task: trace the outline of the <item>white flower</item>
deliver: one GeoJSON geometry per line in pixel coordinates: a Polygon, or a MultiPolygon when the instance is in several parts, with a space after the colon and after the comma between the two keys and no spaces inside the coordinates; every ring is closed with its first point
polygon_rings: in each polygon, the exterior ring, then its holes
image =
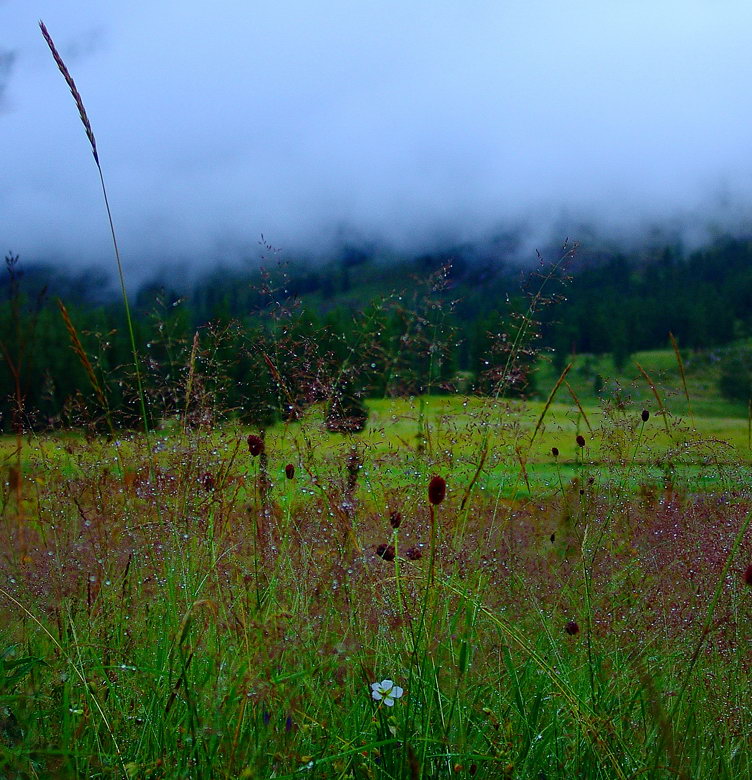
{"type": "Polygon", "coordinates": [[[383,701],[384,704],[389,707],[393,706],[395,699],[402,697],[404,690],[399,686],[395,685],[392,680],[386,679],[380,682],[376,682],[371,684],[373,699],[377,701],[383,701]]]}

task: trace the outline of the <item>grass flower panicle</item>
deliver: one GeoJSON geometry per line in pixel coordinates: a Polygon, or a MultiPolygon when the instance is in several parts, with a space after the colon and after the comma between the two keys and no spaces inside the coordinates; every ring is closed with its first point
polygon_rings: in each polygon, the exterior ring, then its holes
{"type": "Polygon", "coordinates": [[[404,692],[403,688],[396,685],[391,679],[385,679],[380,682],[371,683],[372,695],[373,699],[382,703],[389,707],[393,706],[396,699],[401,698],[404,692]]]}

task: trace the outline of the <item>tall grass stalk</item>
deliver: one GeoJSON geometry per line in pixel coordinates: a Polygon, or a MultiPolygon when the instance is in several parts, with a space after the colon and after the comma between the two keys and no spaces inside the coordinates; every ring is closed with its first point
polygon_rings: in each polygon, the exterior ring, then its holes
{"type": "Polygon", "coordinates": [[[135,338],[135,334],[118,243],[102,167],[100,161],[95,137],[83,100],[68,69],[43,21],[39,20],[39,27],[57,66],[68,86],[75,103],[91,149],[98,173],[112,241],[131,348],[139,398],[142,421],[148,442],[149,426],[143,381],[135,338]]]}

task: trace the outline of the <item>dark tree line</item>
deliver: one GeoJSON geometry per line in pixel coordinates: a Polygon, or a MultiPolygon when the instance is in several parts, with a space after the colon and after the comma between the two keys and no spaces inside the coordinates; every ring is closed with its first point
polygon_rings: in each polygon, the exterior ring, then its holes
{"type": "MultiPolygon", "coordinates": [[[[151,426],[174,417],[190,425],[211,424],[220,414],[231,414],[260,427],[280,418],[293,419],[314,403],[326,403],[332,431],[359,425],[365,397],[450,391],[457,388],[485,393],[531,392],[534,355],[537,349],[550,348],[561,367],[572,352],[611,353],[618,367],[633,351],[666,346],[670,330],[685,348],[707,348],[752,334],[752,241],[729,239],[685,256],[673,246],[647,256],[609,254],[572,260],[568,285],[544,267],[531,275],[503,263],[468,260],[463,250],[385,264],[355,250],[326,265],[292,264],[269,273],[216,272],[200,279],[191,290],[179,294],[162,281],[144,285],[133,298],[137,341],[151,426]]],[[[133,363],[120,303],[103,295],[104,281],[83,274],[67,277],[43,268],[23,268],[17,257],[8,254],[0,295],[0,425],[5,431],[53,426],[88,426],[98,429],[141,425],[133,363]]]]}

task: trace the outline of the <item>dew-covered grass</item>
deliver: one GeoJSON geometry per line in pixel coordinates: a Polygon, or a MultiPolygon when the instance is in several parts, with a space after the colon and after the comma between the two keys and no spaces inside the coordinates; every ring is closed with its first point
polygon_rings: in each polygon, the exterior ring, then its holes
{"type": "MultiPolygon", "coordinates": [[[[2,444],[3,483],[0,534],[0,778],[472,778],[739,778],[752,776],[750,656],[752,637],[752,548],[748,426],[706,394],[693,412],[655,390],[630,397],[617,383],[601,408],[589,403],[577,382],[591,381],[590,370],[571,373],[572,405],[502,402],[536,334],[535,314],[561,265],[544,272],[513,337],[501,332],[502,359],[485,380],[492,397],[466,399],[457,396],[371,402],[369,427],[361,434],[331,434],[323,423],[323,410],[306,403],[302,420],[260,432],[214,423],[216,409],[190,415],[198,381],[198,333],[178,383],[184,415],[147,434],[118,434],[92,366],[99,406],[89,431],[106,420],[112,435],[22,436],[20,392],[16,438],[2,444]]],[[[302,363],[303,389],[340,402],[355,359],[369,347],[358,336],[334,377],[326,353],[314,367],[300,343],[279,344],[302,363]]],[[[432,387],[441,323],[440,307],[433,304],[416,317],[399,310],[406,327],[387,363],[398,367],[404,347],[427,360],[427,387],[432,387]]],[[[104,186],[94,135],[80,95],[45,26],[41,30],[76,102],[104,186]]],[[[294,385],[263,352],[281,407],[297,412],[294,385]]],[[[128,319],[142,423],[150,416],[130,315],[128,319]]],[[[641,357],[645,380],[673,364],[663,354],[660,367],[641,357]]],[[[562,386],[554,375],[540,386],[562,386]]],[[[687,365],[686,388],[696,379],[687,365]]]]}
{"type": "Polygon", "coordinates": [[[533,438],[543,405],[445,398],[373,402],[369,426],[362,435],[328,434],[314,408],[302,421],[268,430],[263,455],[250,455],[246,431],[234,425],[188,430],[171,423],[150,435],[37,437],[26,443],[21,477],[7,466],[2,516],[0,710],[2,777],[258,778],[263,777],[379,778],[446,777],[745,777],[751,774],[750,654],[752,605],[749,471],[743,439],[717,421],[643,418],[640,407],[583,409],[553,405],[533,438]],[[374,699],[372,685],[388,680],[403,690],[401,697],[374,699]],[[427,487],[434,475],[447,481],[446,499],[432,505],[427,487]]]}

